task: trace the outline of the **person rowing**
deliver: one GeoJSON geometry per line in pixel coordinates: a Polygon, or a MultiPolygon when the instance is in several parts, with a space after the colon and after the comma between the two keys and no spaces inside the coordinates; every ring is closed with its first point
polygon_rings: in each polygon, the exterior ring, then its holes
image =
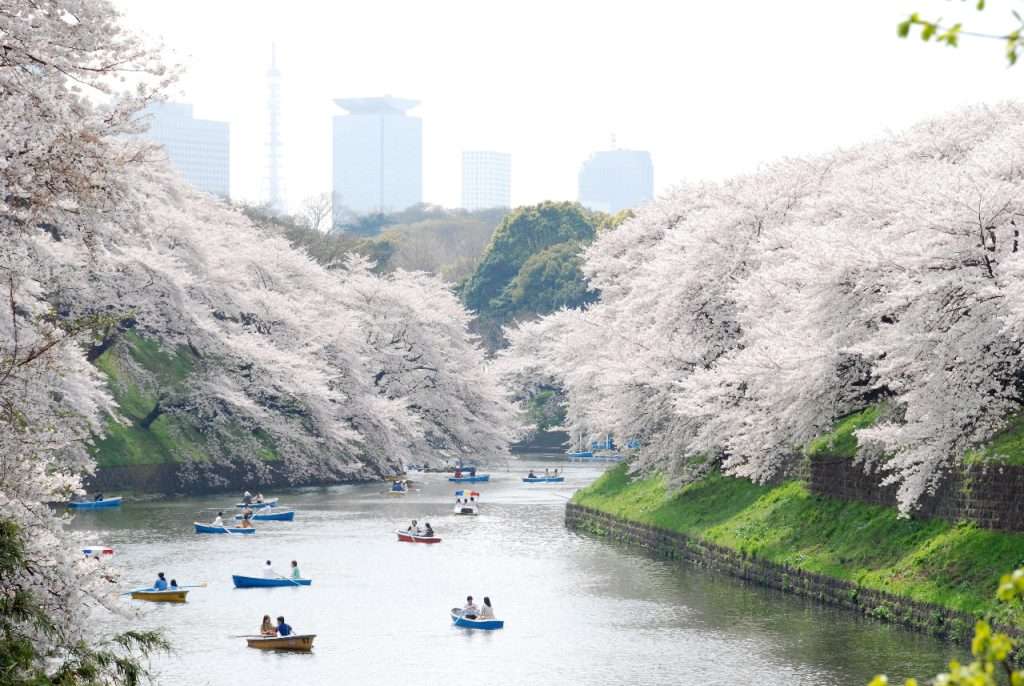
{"type": "Polygon", "coordinates": [[[302,579],[301,574],[296,560],[291,560],[291,579],[295,580],[302,579]]]}
{"type": "Polygon", "coordinates": [[[429,522],[426,522],[424,529],[424,536],[432,538],[434,535],[434,531],[431,526],[429,522]]]}
{"type": "Polygon", "coordinates": [[[218,512],[216,518],[211,522],[211,526],[224,527],[223,516],[223,512],[218,512]]]}
{"type": "Polygon", "coordinates": [[[243,495],[243,505],[247,506],[251,505],[253,498],[252,494],[248,491],[245,491],[243,495]]]}
{"type": "Polygon", "coordinates": [[[537,478],[535,473],[534,470],[530,469],[529,473],[527,478],[532,479],[533,479],[537,478]]]}
{"type": "Polygon", "coordinates": [[[477,619],[480,612],[480,608],[473,603],[473,598],[471,595],[466,597],[466,604],[462,609],[462,617],[472,620],[477,619]]]}
{"type": "Polygon", "coordinates": [[[407,530],[410,534],[415,535],[419,535],[419,528],[417,520],[412,520],[411,524],[407,530]]]}
{"type": "Polygon", "coordinates": [[[168,583],[165,577],[165,572],[159,572],[156,580],[153,585],[153,589],[157,591],[163,591],[168,589],[168,583]]]}

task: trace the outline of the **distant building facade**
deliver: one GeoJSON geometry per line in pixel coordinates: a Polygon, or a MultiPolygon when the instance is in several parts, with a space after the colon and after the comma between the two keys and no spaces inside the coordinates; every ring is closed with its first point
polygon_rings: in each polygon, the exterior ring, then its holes
{"type": "Polygon", "coordinates": [[[511,206],[511,154],[489,151],[464,151],[462,155],[462,208],[469,210],[476,210],[494,208],[507,208],[511,206]]]}
{"type": "Polygon", "coordinates": [[[193,118],[193,105],[177,103],[153,103],[146,109],[150,124],[146,137],[162,146],[166,152],[170,162],[184,177],[188,182],[200,190],[226,199],[230,197],[230,129],[228,123],[193,118]]]}
{"type": "Polygon", "coordinates": [[[653,167],[650,155],[647,151],[629,150],[611,150],[596,152],[584,163],[579,174],[579,202],[589,209],[612,213],[639,206],[653,198],[653,167]]]}
{"type": "Polygon", "coordinates": [[[359,215],[403,210],[422,201],[422,121],[418,117],[408,116],[407,111],[418,105],[417,101],[384,96],[368,98],[336,99],[335,103],[349,113],[333,117],[333,183],[334,219],[336,223],[347,214],[359,215]]]}

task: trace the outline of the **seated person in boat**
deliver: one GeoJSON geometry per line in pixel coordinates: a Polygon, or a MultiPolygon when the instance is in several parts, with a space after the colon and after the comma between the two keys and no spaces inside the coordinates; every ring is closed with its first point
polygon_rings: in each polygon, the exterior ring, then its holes
{"type": "Polygon", "coordinates": [[[260,504],[264,503],[264,498],[261,493],[258,493],[256,497],[255,502],[260,504]]]}
{"type": "Polygon", "coordinates": [[[176,579],[171,579],[169,589],[172,590],[178,590],[179,588],[176,579]]]}
{"type": "Polygon", "coordinates": [[[494,612],[489,597],[484,597],[483,602],[478,617],[479,619],[484,620],[494,619],[494,612]]]}
{"type": "Polygon", "coordinates": [[[250,512],[243,515],[243,518],[237,527],[241,528],[253,528],[253,525],[251,521],[252,513],[250,512]]]}
{"type": "Polygon", "coordinates": [[[301,574],[297,564],[297,560],[291,560],[291,579],[302,579],[301,574]]]}
{"type": "Polygon", "coordinates": [[[480,610],[473,601],[473,597],[468,595],[466,604],[462,610],[462,616],[467,619],[477,619],[480,612],[480,610]]]}
{"type": "Polygon", "coordinates": [[[156,580],[153,585],[153,589],[159,591],[167,590],[168,584],[165,578],[164,572],[159,572],[156,580]]]}
{"type": "Polygon", "coordinates": [[[462,472],[461,468],[456,468],[454,475],[455,478],[461,478],[462,476],[462,472]]]}
{"type": "Polygon", "coordinates": [[[283,637],[288,636],[293,634],[293,630],[291,626],[286,623],[283,616],[279,616],[277,619],[277,625],[276,630],[278,635],[283,637]]]}
{"type": "Polygon", "coordinates": [[[434,531],[428,521],[424,528],[424,535],[428,537],[434,537],[434,531]]]}
{"type": "Polygon", "coordinates": [[[536,478],[535,472],[531,469],[529,472],[528,477],[526,478],[532,479],[536,478]]]}
{"type": "Polygon", "coordinates": [[[273,579],[278,578],[279,575],[273,569],[272,565],[270,560],[267,560],[263,569],[263,578],[273,579]]]}
{"type": "Polygon", "coordinates": [[[412,520],[411,524],[407,531],[412,534],[419,534],[419,529],[417,520],[412,520]]]}
{"type": "Polygon", "coordinates": [[[218,512],[216,518],[211,522],[211,526],[215,526],[222,527],[224,526],[223,517],[223,512],[218,512]]]}
{"type": "Polygon", "coordinates": [[[269,615],[264,615],[260,629],[260,635],[262,636],[271,637],[276,636],[277,631],[269,615]]]}
{"type": "Polygon", "coordinates": [[[103,500],[103,494],[100,492],[95,495],[94,502],[99,502],[103,500]]]}
{"type": "Polygon", "coordinates": [[[252,495],[249,491],[245,491],[243,495],[243,504],[247,506],[251,504],[253,499],[252,495]]]}

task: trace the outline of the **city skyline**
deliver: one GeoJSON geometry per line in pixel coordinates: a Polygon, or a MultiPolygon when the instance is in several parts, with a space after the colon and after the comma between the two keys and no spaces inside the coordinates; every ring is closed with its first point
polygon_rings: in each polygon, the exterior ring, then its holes
{"type": "MultiPolygon", "coordinates": [[[[856,36],[858,48],[836,49],[834,37],[813,22],[821,7],[810,0],[792,0],[768,5],[746,2],[669,6],[644,0],[625,16],[612,5],[571,0],[553,6],[528,0],[515,11],[507,5],[478,6],[462,3],[327,6],[298,2],[295,12],[279,14],[266,2],[239,6],[186,0],[173,5],[117,0],[127,23],[166,45],[168,62],[183,64],[188,71],[168,96],[194,103],[197,117],[231,122],[233,168],[232,195],[242,200],[260,200],[265,193],[266,63],[270,44],[276,41],[283,80],[282,118],[288,150],[288,205],[331,189],[331,119],[334,97],[392,92],[422,101],[424,201],[451,207],[460,204],[461,150],[501,149],[515,156],[517,177],[511,204],[576,199],[578,165],[614,134],[623,148],[649,150],[657,167],[656,196],[679,184],[751,172],[779,158],[817,153],[878,138],[920,120],[969,105],[1017,96],[1020,70],[990,69],[1002,56],[996,42],[966,41],[956,50],[896,38],[896,24],[919,7],[911,0],[869,0],[843,21],[844,35],[856,36]],[[219,38],[222,31],[243,18],[248,29],[227,47],[219,38]],[[763,55],[737,46],[756,45],[768,32],[777,47],[763,55]],[[384,26],[400,51],[380,50],[378,27],[384,26]],[[676,30],[685,24],[703,29],[681,43],[676,30]],[[540,50],[522,50],[521,36],[534,35],[540,50]],[[585,17],[588,31],[568,31],[585,17]],[[345,41],[337,41],[337,26],[346,26],[345,41]],[[582,61],[563,61],[563,54],[579,54],[582,61]],[[490,31],[497,19],[507,30],[490,31]]],[[[980,30],[997,30],[1004,16],[995,10],[978,15],[954,2],[945,13],[951,22],[966,17],[980,30]]]]}
{"type": "Polygon", "coordinates": [[[145,113],[149,121],[149,127],[145,136],[163,147],[172,166],[192,185],[200,190],[226,199],[230,198],[231,165],[230,160],[230,126],[227,122],[215,121],[195,117],[191,103],[169,102],[157,102],[149,105],[145,113]]]}

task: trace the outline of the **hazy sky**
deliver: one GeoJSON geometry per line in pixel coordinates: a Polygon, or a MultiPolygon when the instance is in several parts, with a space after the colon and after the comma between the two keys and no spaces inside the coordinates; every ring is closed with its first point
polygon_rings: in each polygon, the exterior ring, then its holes
{"type": "Polygon", "coordinates": [[[174,98],[195,104],[197,116],[231,122],[233,196],[257,201],[265,195],[266,79],[272,41],[277,43],[282,85],[288,202],[297,207],[304,197],[330,190],[332,99],[389,94],[423,101],[414,112],[424,119],[424,200],[448,206],[459,205],[462,149],[493,149],[513,154],[513,204],[575,198],[580,163],[594,150],[608,148],[613,133],[619,147],[651,151],[657,192],[681,182],[739,174],[782,156],[819,152],[862,141],[963,105],[1021,97],[1024,65],[1007,69],[999,42],[965,38],[959,50],[897,39],[895,25],[913,10],[929,16],[961,17],[972,27],[1009,30],[1014,3],[993,1],[982,15],[969,9],[975,4],[937,0],[747,0],[516,1],[376,0],[330,2],[226,0],[115,0],[129,24],[166,45],[168,59],[187,66],[174,98]]]}

